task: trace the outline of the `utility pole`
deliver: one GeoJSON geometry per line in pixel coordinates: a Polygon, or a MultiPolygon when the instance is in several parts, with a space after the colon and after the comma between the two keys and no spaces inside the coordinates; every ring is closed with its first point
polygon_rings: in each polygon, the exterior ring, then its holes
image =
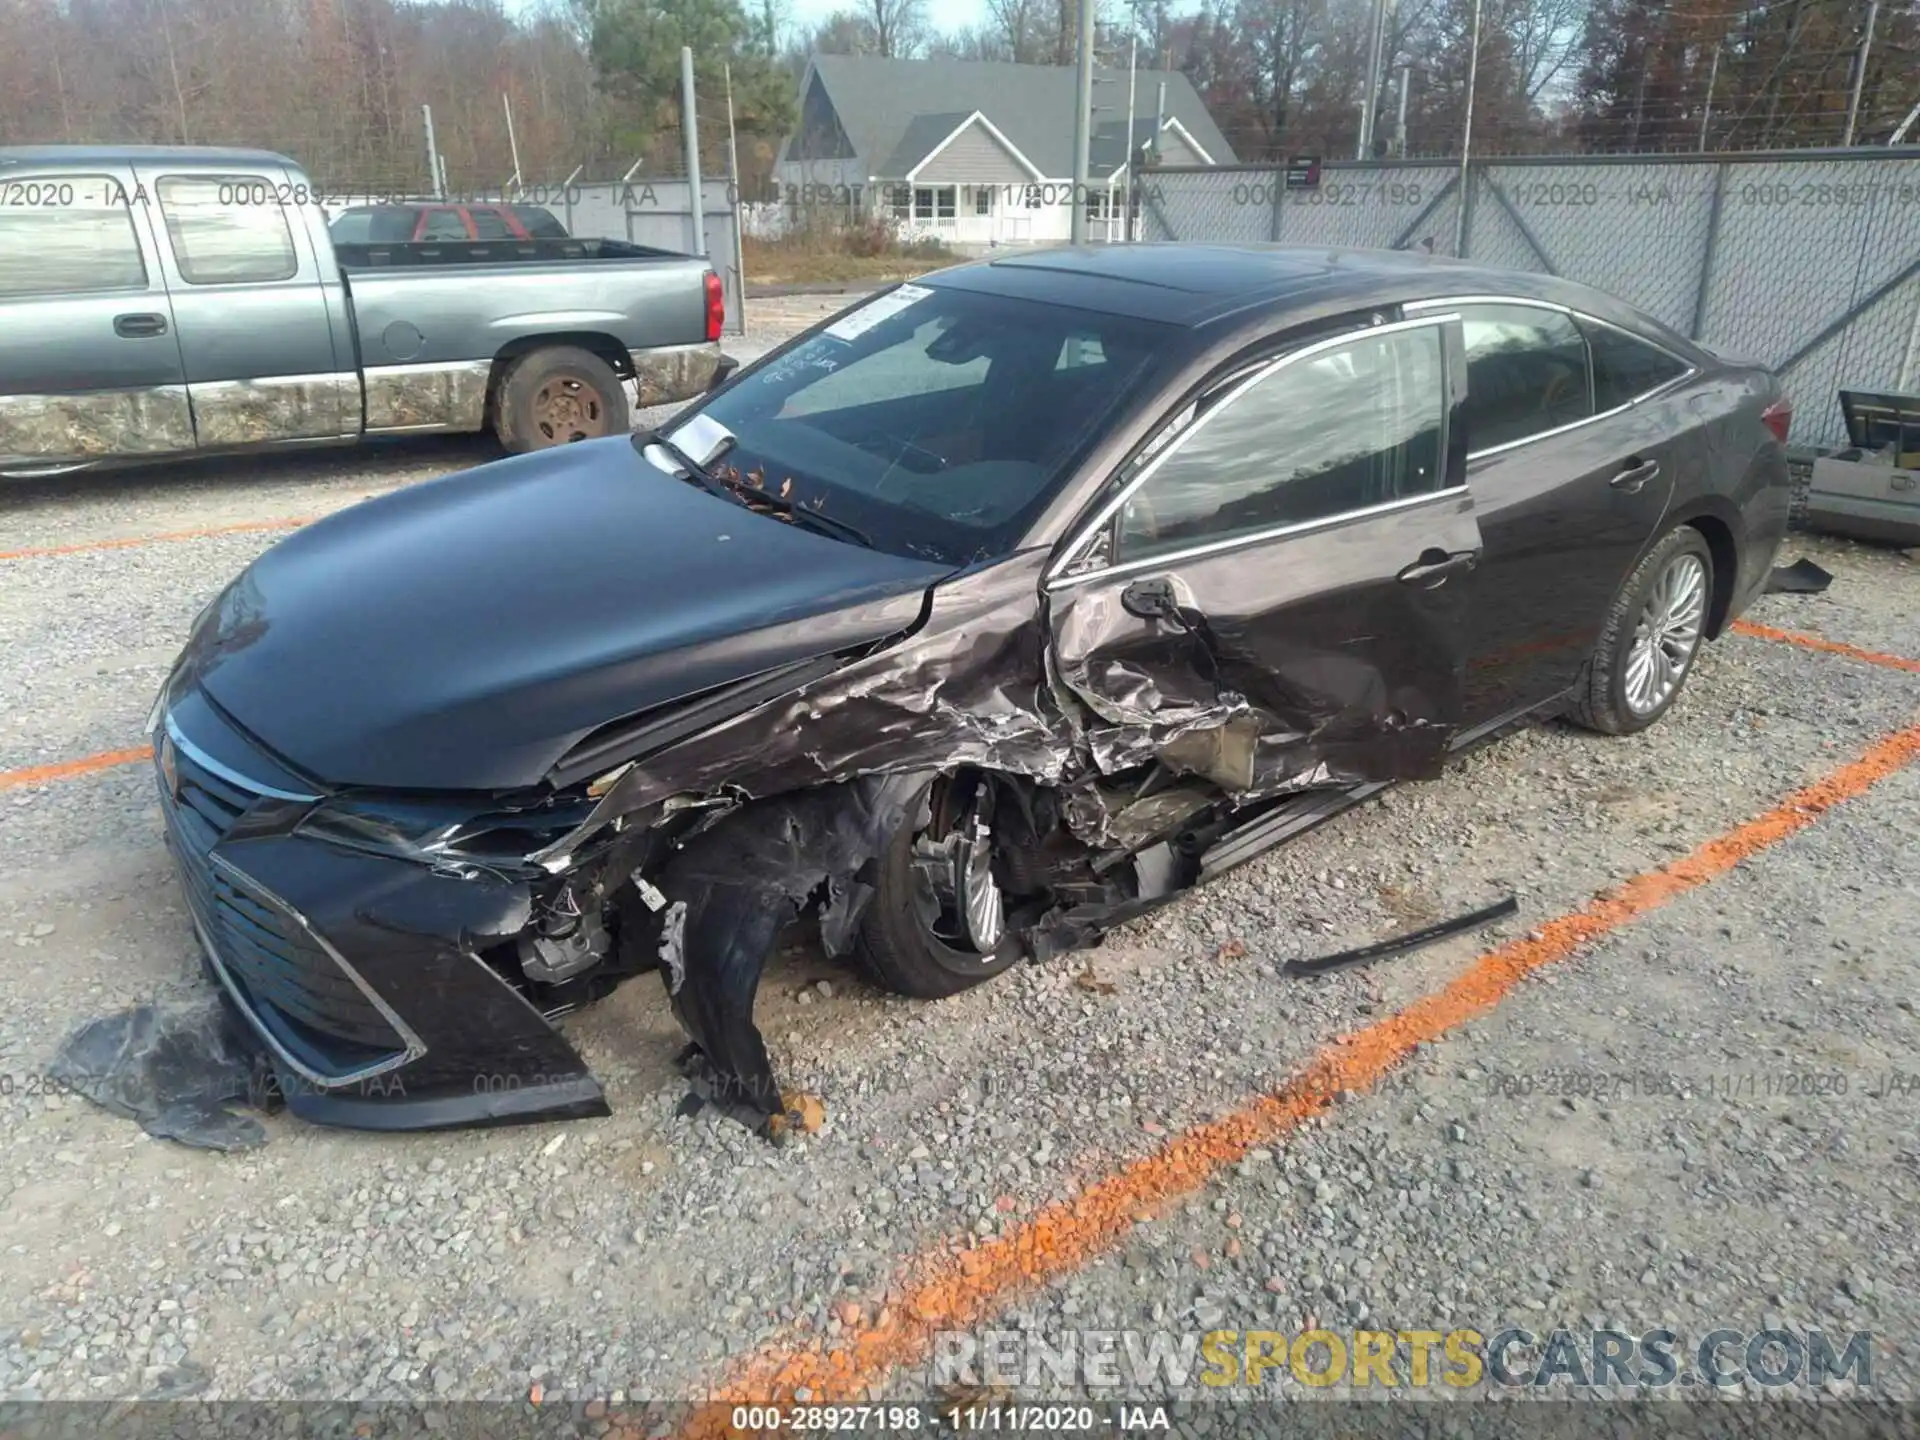
{"type": "MultiPolygon", "coordinates": [[[[1129,29],[1130,33],[1128,99],[1125,128],[1127,153],[1123,184],[1126,209],[1123,227],[1123,239],[1130,242],[1134,239],[1134,213],[1133,194],[1137,152],[1135,111],[1136,107],[1138,21],[1138,0],[1129,0],[1129,29]]],[[[1111,217],[1111,204],[1108,212],[1111,217]]]]}
{"type": "Polygon", "coordinates": [[[1471,175],[1469,170],[1473,111],[1475,97],[1481,32],[1482,0],[1474,0],[1471,25],[1470,58],[1459,181],[1458,212],[1455,253],[1456,257],[1464,258],[1470,200],[1471,175]]]}
{"type": "Polygon", "coordinates": [[[1721,46],[1717,43],[1713,52],[1702,120],[1698,147],[1700,152],[1704,153],[1707,147],[1708,129],[1711,116],[1713,99],[1721,50],[1721,46]]]}
{"type": "Polygon", "coordinates": [[[1078,53],[1077,92],[1074,133],[1074,167],[1070,217],[1070,242],[1077,246],[1086,244],[1094,49],[1094,0],[1078,0],[1078,53]]]}
{"type": "Polygon", "coordinates": [[[1857,56],[1842,146],[1853,146],[1855,137],[1857,118],[1879,6],[1879,0],[1870,0],[1865,29],[1857,56]]]}

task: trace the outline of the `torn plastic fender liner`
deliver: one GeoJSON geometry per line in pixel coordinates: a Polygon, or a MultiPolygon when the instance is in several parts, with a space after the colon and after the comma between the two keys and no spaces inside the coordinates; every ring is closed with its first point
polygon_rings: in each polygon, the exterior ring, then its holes
{"type": "Polygon", "coordinates": [[[1033,551],[942,583],[923,626],[900,644],[848,663],[829,675],[643,757],[609,790],[583,825],[531,858],[555,870],[594,833],[619,818],[630,830],[654,826],[673,797],[731,795],[761,798],[878,774],[969,765],[1054,783],[1077,769],[1075,735],[1047,681],[1045,637],[1034,603],[1046,554],[1033,551]]]}
{"type": "Polygon", "coordinates": [[[674,1014],[695,1045],[701,1062],[696,1079],[704,1098],[762,1122],[782,1112],[782,1099],[762,1037],[753,1020],[753,1006],[764,965],[780,933],[823,891],[822,940],[830,955],[846,953],[873,887],[861,877],[904,823],[925,824],[925,796],[933,771],[867,778],[754,802],[695,836],[669,859],[652,881],[667,902],[662,928],[661,967],[674,1014]]]}

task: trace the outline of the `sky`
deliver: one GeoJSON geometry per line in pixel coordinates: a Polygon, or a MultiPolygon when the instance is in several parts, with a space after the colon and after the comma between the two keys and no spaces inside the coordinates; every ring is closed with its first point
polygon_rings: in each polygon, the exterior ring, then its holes
{"type": "MultiPolygon", "coordinates": [[[[936,29],[949,31],[986,23],[988,13],[984,0],[927,0],[925,11],[928,22],[936,29]]],[[[847,0],[792,0],[792,22],[796,27],[816,25],[839,9],[856,8],[847,0]]]]}

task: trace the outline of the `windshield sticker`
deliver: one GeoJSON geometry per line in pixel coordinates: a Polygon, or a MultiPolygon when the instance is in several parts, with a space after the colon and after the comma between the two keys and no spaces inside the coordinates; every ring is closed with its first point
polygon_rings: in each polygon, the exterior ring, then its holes
{"type": "Polygon", "coordinates": [[[879,297],[826,328],[823,334],[845,341],[851,341],[872,328],[934,293],[930,289],[906,283],[897,289],[879,297]]]}

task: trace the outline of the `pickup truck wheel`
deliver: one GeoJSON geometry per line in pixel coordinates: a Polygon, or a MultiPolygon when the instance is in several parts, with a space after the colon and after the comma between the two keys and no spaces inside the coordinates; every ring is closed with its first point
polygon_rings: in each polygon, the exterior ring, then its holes
{"type": "Polygon", "coordinates": [[[579,348],[557,347],[533,352],[513,362],[500,387],[496,409],[495,430],[503,447],[517,453],[623,433],[630,427],[626,393],[616,372],[600,358],[579,348]]]}

